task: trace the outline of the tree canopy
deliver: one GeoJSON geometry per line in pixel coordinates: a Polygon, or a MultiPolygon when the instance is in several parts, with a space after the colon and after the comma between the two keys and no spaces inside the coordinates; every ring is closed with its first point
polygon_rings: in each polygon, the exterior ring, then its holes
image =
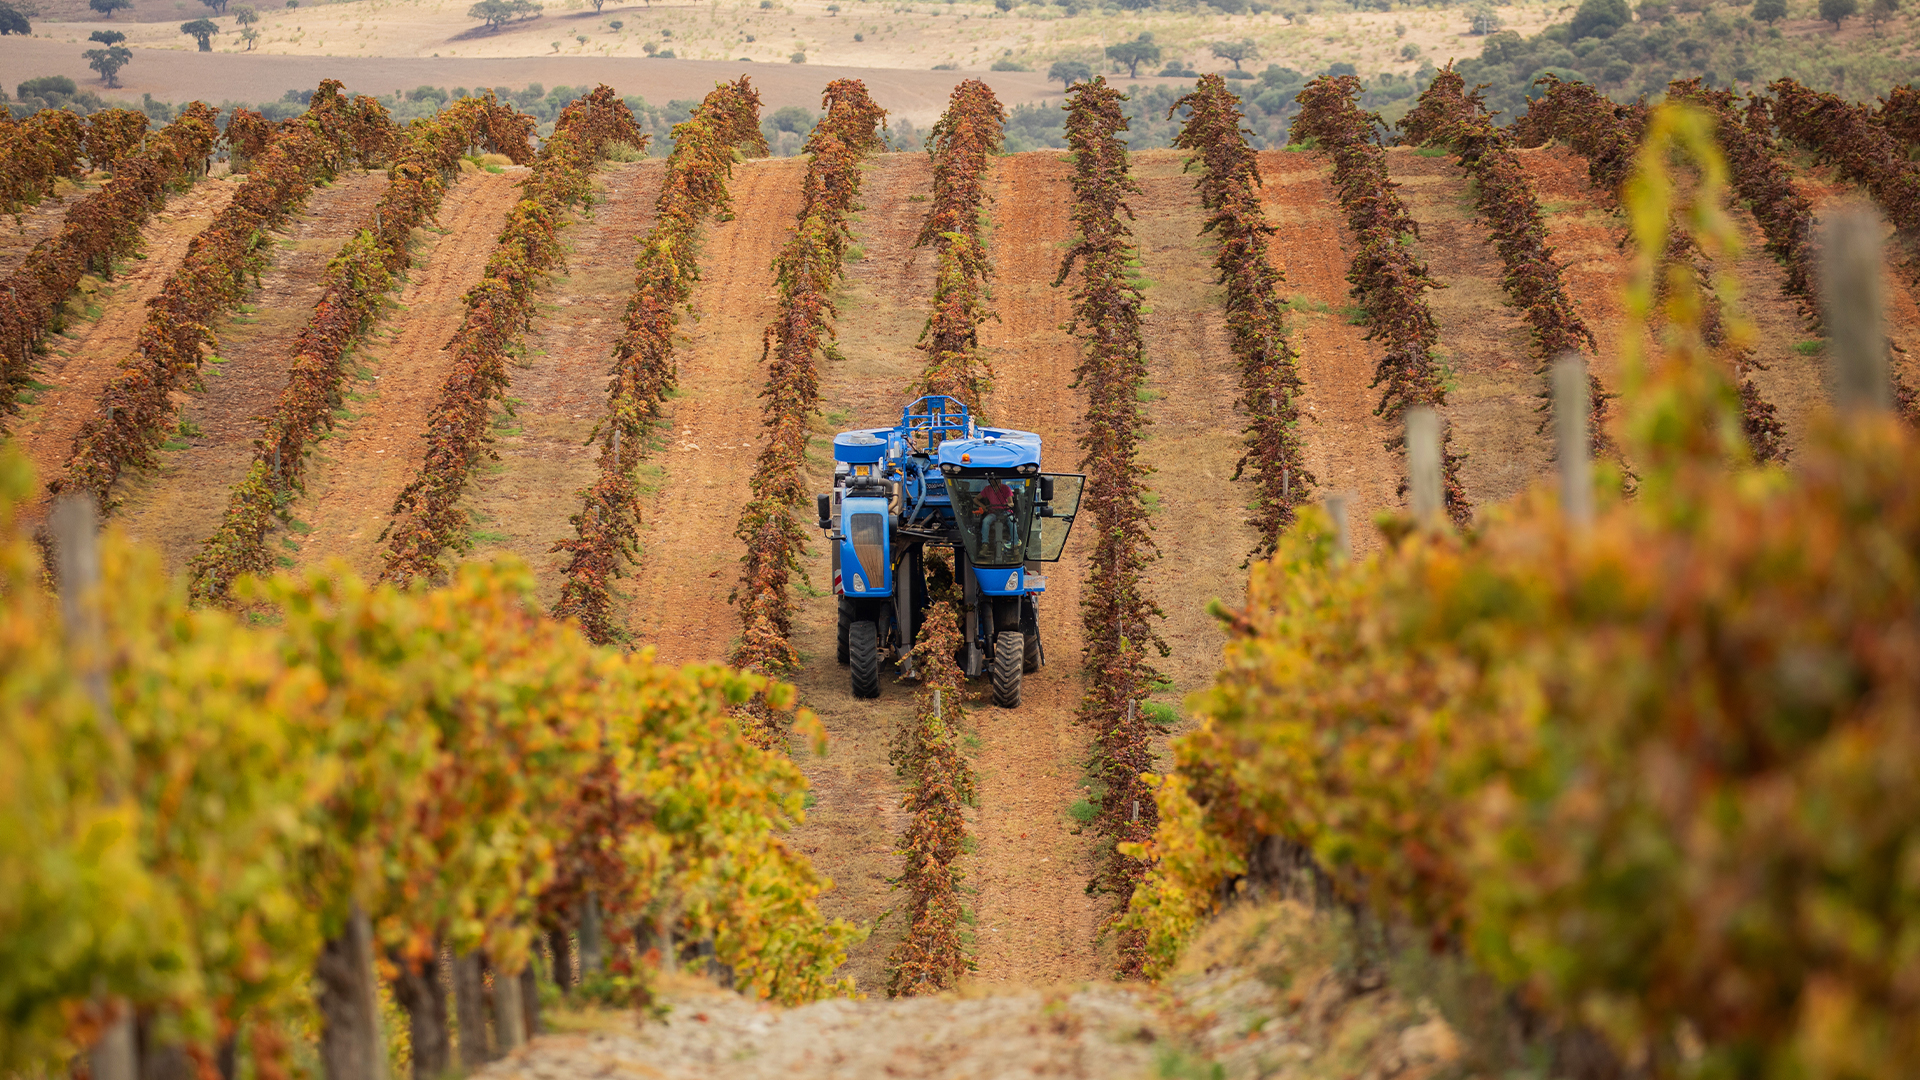
{"type": "Polygon", "coordinates": [[[1138,65],[1157,63],[1161,58],[1161,51],[1158,45],[1153,43],[1152,33],[1142,32],[1135,40],[1106,47],[1105,54],[1116,64],[1116,69],[1123,67],[1127,69],[1130,78],[1137,78],[1138,65]]]}
{"type": "Polygon", "coordinates": [[[1093,73],[1089,64],[1078,60],[1061,60],[1053,63],[1046,74],[1049,81],[1062,81],[1063,87],[1089,80],[1093,73]]]}
{"type": "Polygon", "coordinates": [[[205,52],[212,51],[211,38],[222,32],[218,24],[209,19],[203,18],[184,23],[180,27],[180,32],[197,40],[199,51],[205,52]]]}
{"type": "Polygon", "coordinates": [[[123,45],[115,44],[104,48],[87,50],[83,54],[90,68],[100,74],[107,87],[118,87],[117,74],[133,57],[131,51],[123,45]]]}
{"type": "Polygon", "coordinates": [[[1231,61],[1236,71],[1241,70],[1242,62],[1259,58],[1259,50],[1255,41],[1249,38],[1236,42],[1214,42],[1211,46],[1211,52],[1214,57],[1231,61]]]}
{"type": "Polygon", "coordinates": [[[132,0],[88,0],[88,5],[90,9],[103,15],[110,20],[115,11],[129,9],[133,6],[132,0]]]}

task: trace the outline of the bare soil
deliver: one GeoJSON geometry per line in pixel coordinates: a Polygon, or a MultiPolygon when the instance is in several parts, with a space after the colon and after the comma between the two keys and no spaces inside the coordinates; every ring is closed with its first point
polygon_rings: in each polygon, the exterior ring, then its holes
{"type": "MultiPolygon", "coordinates": [[[[1111,966],[1094,946],[1107,901],[1086,895],[1084,887],[1096,867],[1093,839],[1066,812],[1088,792],[1083,767],[1088,755],[1089,733],[1074,720],[1083,691],[1079,597],[1085,569],[1085,536],[1069,540],[1063,559],[1049,568],[1038,615],[1048,666],[1023,680],[1023,703],[1017,711],[980,706],[972,713],[982,745],[978,759],[980,806],[974,825],[979,850],[974,860],[977,977],[983,982],[1029,985],[1099,977],[1111,966]]],[[[1068,167],[1063,155],[1043,152],[998,157],[989,182],[994,301],[1000,320],[986,324],[980,338],[997,376],[985,407],[992,422],[1040,434],[1048,469],[1061,472],[1080,459],[1076,441],[1085,407],[1082,395],[1072,389],[1079,351],[1062,327],[1070,316],[1070,286],[1051,286],[1070,237],[1068,167]]]]}
{"type": "Polygon", "coordinates": [[[597,456],[586,440],[605,415],[612,349],[623,330],[627,299],[632,291],[637,239],[654,221],[654,205],[664,174],[664,162],[604,163],[596,178],[595,206],[573,212],[574,223],[562,234],[568,241],[567,272],[546,284],[522,357],[512,367],[507,395],[510,410],[497,414],[492,449],[499,459],[480,466],[463,505],[474,521],[473,546],[465,558],[486,561],[509,554],[534,568],[541,603],[550,606],[562,584],[565,559],[550,552],[554,541],[572,536],[569,519],[580,510],[579,492],[597,477],[597,456]]]}
{"type": "Polygon", "coordinates": [[[468,173],[446,194],[435,226],[419,239],[425,245],[400,294],[398,307],[383,318],[384,335],[369,341],[357,355],[362,371],[348,392],[348,414],[319,446],[305,495],[296,503],[297,531],[307,530],[298,543],[297,563],[308,568],[338,557],[362,577],[373,578],[381,568],[378,540],[391,515],[395,499],[413,476],[424,455],[423,429],[452,361],[445,348],[465,317],[464,295],[479,279],[517,193],[518,168],[502,174],[468,173]]]}
{"type": "MultiPolygon", "coordinates": [[[[814,757],[796,744],[794,754],[807,774],[815,802],[793,842],[835,877],[837,888],[821,900],[825,913],[864,924],[874,922],[904,898],[886,883],[903,869],[894,844],[907,827],[899,780],[887,757],[891,737],[911,718],[916,685],[886,682],[879,700],[853,699],[847,669],[835,663],[836,600],[831,593],[830,546],[815,538],[803,563],[813,588],[798,598],[794,640],[805,664],[794,680],[828,732],[831,749],[827,757],[814,757]]],[[[844,283],[835,295],[838,359],[826,358],[821,367],[822,422],[808,462],[812,492],[831,488],[831,433],[849,428],[889,426],[897,421],[911,384],[924,367],[924,354],[915,348],[931,305],[937,259],[934,248],[913,248],[929,205],[932,177],[930,160],[922,154],[885,154],[865,165],[844,283]]],[[[851,952],[843,971],[864,991],[877,994],[885,983],[885,961],[906,928],[898,917],[880,922],[874,934],[851,952]]]]}
{"type": "Polygon", "coordinates": [[[1500,282],[1504,268],[1474,207],[1467,177],[1451,156],[1426,156],[1406,147],[1388,153],[1389,172],[1419,227],[1418,252],[1427,259],[1432,276],[1445,287],[1427,293],[1427,301],[1440,329],[1439,355],[1452,384],[1443,416],[1451,431],[1454,451],[1467,455],[1460,475],[1468,497],[1475,507],[1512,498],[1551,467],[1549,439],[1539,431],[1544,380],[1536,375],[1527,322],[1509,303],[1500,282]]]}
{"type": "Polygon", "coordinates": [[[254,446],[287,381],[295,338],[309,320],[322,292],[326,265],[370,213],[387,183],[383,172],[350,172],[331,184],[317,188],[300,214],[275,239],[275,260],[242,311],[219,328],[219,343],[202,370],[203,390],[182,397],[182,434],[167,443],[157,469],[126,481],[121,515],[131,536],[157,547],[170,568],[179,572],[223,519],[231,488],[244,478],[254,458],[254,446]]]}
{"type": "Polygon", "coordinates": [[[1330,168],[1318,154],[1269,150],[1259,155],[1265,210],[1276,231],[1269,253],[1286,278],[1285,290],[1294,303],[1292,334],[1306,385],[1304,397],[1308,421],[1303,425],[1306,465],[1316,478],[1318,495],[1346,494],[1352,541],[1357,554],[1377,549],[1382,538],[1371,522],[1377,513],[1398,508],[1402,501],[1396,493],[1404,465],[1385,446],[1393,436],[1390,426],[1374,415],[1379,393],[1370,387],[1381,351],[1345,313],[1352,303],[1346,278],[1351,258],[1350,237],[1330,180],[1330,168]]]}
{"type": "MultiPolygon", "coordinates": [[[[50,354],[40,359],[35,379],[45,387],[34,392],[35,400],[11,423],[10,436],[25,453],[43,484],[59,476],[87,419],[97,411],[100,394],[134,350],[140,330],[147,318],[147,303],[157,295],[184,258],[190,243],[230,201],[239,185],[221,180],[202,180],[185,192],[172,195],[142,231],[139,257],[127,263],[111,282],[83,279],[80,294],[68,302],[71,310],[86,315],[69,323],[66,333],[52,339],[50,354]]],[[[25,521],[37,522],[45,507],[36,505],[23,511],[25,521]]]]}
{"type": "Polygon", "coordinates": [[[1239,376],[1224,315],[1225,290],[1214,282],[1214,240],[1200,233],[1205,219],[1183,151],[1157,150],[1133,154],[1132,171],[1143,192],[1132,200],[1133,230],[1149,311],[1143,322],[1149,369],[1150,421],[1142,457],[1156,471],[1146,479],[1154,502],[1151,522],[1161,558],[1149,572],[1150,593],[1167,615],[1159,630],[1173,652],[1156,665],[1175,685],[1166,697],[1173,703],[1210,683],[1219,666],[1224,632],[1206,608],[1214,598],[1236,607],[1244,604],[1244,563],[1256,539],[1245,512],[1252,485],[1230,480],[1242,453],[1243,412],[1236,407],[1239,376]]]}
{"type": "Polygon", "coordinates": [[[655,647],[661,660],[672,663],[724,663],[738,634],[738,616],[727,600],[739,581],[740,544],[733,535],[757,455],[763,444],[761,394],[765,381],[762,334],[778,308],[771,262],[791,232],[800,206],[804,159],[755,159],[737,164],[730,187],[736,218],[709,226],[699,257],[701,279],[692,298],[693,317],[680,325],[686,337],[678,350],[678,388],[670,404],[664,448],[654,455],[656,490],[642,498],[639,564],[618,586],[629,597],[628,624],[638,642],[655,647]]]}

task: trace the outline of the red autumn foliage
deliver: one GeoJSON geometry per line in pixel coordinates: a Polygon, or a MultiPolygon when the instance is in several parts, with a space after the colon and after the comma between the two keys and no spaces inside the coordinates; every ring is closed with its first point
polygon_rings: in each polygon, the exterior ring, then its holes
{"type": "Polygon", "coordinates": [[[927,354],[926,368],[908,389],[917,394],[941,394],[957,398],[977,412],[992,383],[993,370],[978,348],[978,327],[992,315],[986,282],[990,271],[980,224],[987,199],[985,180],[990,159],[1003,146],[1006,112],[988,86],[979,80],[965,80],[955,89],[948,108],[929,134],[928,151],[934,165],[934,192],[916,246],[934,244],[939,250],[935,292],[930,318],[917,347],[927,354]]]}
{"type": "Polygon", "coordinates": [[[674,150],[670,153],[653,226],[642,241],[624,332],[614,348],[614,380],[609,392],[609,414],[593,435],[602,443],[596,484],[580,492],[582,508],[571,520],[576,537],[556,542],[551,550],[568,553],[565,581],[551,614],[579,620],[590,640],[603,645],[628,636],[614,615],[612,583],[636,552],[639,527],[637,493],[632,474],[646,448],[649,429],[658,421],[662,402],[677,380],[673,338],[680,308],[688,302],[697,276],[697,249],[702,223],[729,204],[727,190],[736,147],[763,155],[767,148],[758,126],[759,98],[745,77],[719,86],[673,132],[674,150]]]}
{"type": "Polygon", "coordinates": [[[623,141],[643,148],[647,141],[623,101],[603,84],[564,108],[553,133],[541,148],[480,280],[465,296],[466,315],[448,347],[455,360],[427,422],[425,457],[415,477],[397,498],[383,540],[387,545],[381,579],[403,585],[437,579],[443,575],[442,555],[449,550],[463,550],[469,543],[467,514],[456,506],[474,464],[485,454],[493,407],[508,385],[508,354],[531,319],[537,293],[549,273],[563,265],[560,232],[568,223],[563,214],[589,196],[594,166],[607,142],[623,141]]]}
{"type": "Polygon", "coordinates": [[[1296,355],[1286,336],[1283,300],[1279,292],[1285,277],[1267,255],[1273,228],[1260,205],[1258,167],[1241,125],[1239,101],[1219,75],[1203,75],[1193,92],[1176,102],[1169,114],[1185,105],[1191,112],[1174,146],[1196,152],[1186,168],[1202,167],[1197,187],[1203,207],[1211,213],[1202,231],[1215,234],[1218,245],[1215,266],[1226,292],[1226,315],[1234,353],[1241,369],[1241,404],[1248,416],[1244,454],[1235,467],[1234,480],[1251,468],[1257,493],[1251,521],[1259,537],[1253,557],[1271,556],[1280,533],[1293,524],[1296,507],[1305,502],[1316,480],[1303,464],[1299,401],[1303,386],[1296,355]]]}
{"type": "Polygon", "coordinates": [[[295,343],[290,378],[259,441],[253,466],[231,495],[224,521],[191,562],[191,591],[196,604],[227,604],[233,582],[242,574],[270,572],[274,561],[266,540],[288,498],[302,487],[308,449],[343,401],[347,353],[373,321],[390,286],[413,263],[408,241],[413,230],[432,220],[468,146],[483,142],[492,151],[524,159],[528,153],[523,119],[491,96],[459,99],[434,118],[413,121],[405,130],[384,193],[361,228],[329,263],[322,296],[295,343]],[[496,143],[491,132],[511,132],[516,142],[496,143]]]}
{"type": "MultiPolygon", "coordinates": [[[[1303,110],[1290,126],[1290,138],[1297,142],[1311,139],[1332,159],[1334,184],[1357,247],[1348,276],[1352,293],[1367,317],[1369,340],[1380,340],[1385,350],[1371,386],[1385,388],[1375,412],[1398,425],[1406,410],[1419,406],[1444,407],[1446,392],[1433,352],[1439,331],[1423,294],[1439,286],[1409,245],[1419,236],[1416,223],[1396,193],[1376,131],[1381,119],[1356,107],[1360,84],[1354,76],[1322,76],[1309,83],[1299,97],[1303,110]]],[[[1464,457],[1452,452],[1450,431],[1442,427],[1443,485],[1447,512],[1455,523],[1464,527],[1471,519],[1471,508],[1457,474],[1464,457]]],[[[1388,446],[1404,446],[1404,436],[1396,436],[1388,446]]]]}
{"type": "Polygon", "coordinates": [[[132,253],[147,219],[162,205],[165,192],[200,174],[218,136],[215,111],[198,102],[189,105],[174,121],[147,140],[144,150],[119,160],[111,180],[69,208],[60,233],[40,242],[17,269],[0,280],[0,418],[18,411],[17,394],[31,379],[33,353],[46,336],[63,328],[63,306],[87,272],[110,277],[114,260],[132,253]]]}

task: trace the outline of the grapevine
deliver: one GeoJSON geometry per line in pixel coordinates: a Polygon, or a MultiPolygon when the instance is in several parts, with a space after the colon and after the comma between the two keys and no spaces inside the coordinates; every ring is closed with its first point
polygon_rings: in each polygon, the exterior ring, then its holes
{"type": "Polygon", "coordinates": [[[113,179],[69,208],[60,234],[39,243],[20,266],[0,281],[0,418],[18,412],[18,393],[32,378],[32,354],[47,334],[61,329],[61,308],[88,272],[110,276],[113,260],[133,252],[145,222],[161,204],[164,193],[198,173],[219,135],[213,110],[198,101],[190,105],[171,123],[147,140],[145,149],[118,162],[113,179]]]}
{"type": "MultiPolygon", "coordinates": [[[[1123,216],[1132,218],[1125,197],[1140,190],[1130,175],[1127,148],[1118,135],[1128,127],[1118,91],[1098,76],[1069,90],[1066,127],[1073,156],[1071,217],[1078,234],[1053,284],[1059,286],[1078,268],[1070,330],[1080,334],[1082,356],[1075,375],[1087,395],[1086,428],[1079,441],[1087,477],[1080,511],[1091,520],[1095,539],[1081,605],[1087,679],[1077,717],[1095,732],[1094,772],[1101,792],[1096,826],[1114,842],[1093,884],[1123,905],[1147,867],[1117,846],[1145,839],[1155,827],[1154,805],[1141,777],[1152,766],[1151,725],[1141,707],[1156,676],[1145,655],[1150,647],[1167,656],[1169,649],[1152,624],[1162,613],[1145,592],[1145,572],[1159,554],[1150,534],[1144,478],[1151,470],[1139,459],[1142,430],[1148,423],[1137,393],[1147,376],[1140,324],[1143,294],[1127,275],[1135,254],[1123,216]]],[[[1143,962],[1138,934],[1123,929],[1118,946],[1120,975],[1138,976],[1143,962]]]]}
{"type": "Polygon", "coordinates": [[[698,278],[697,248],[701,227],[708,217],[726,206],[735,147],[764,154],[766,147],[758,126],[759,98],[745,77],[715,88],[686,121],[676,127],[653,226],[642,240],[624,331],[614,348],[614,381],[609,393],[608,414],[596,434],[602,443],[596,484],[580,493],[583,508],[571,519],[576,537],[556,542],[551,550],[568,554],[565,579],[552,615],[578,620],[590,639],[603,644],[625,638],[625,630],[614,621],[612,583],[621,572],[621,561],[633,558],[638,539],[638,502],[632,474],[645,448],[649,429],[659,418],[662,402],[675,381],[673,330],[698,278]]]}
{"type": "Polygon", "coordinates": [[[1203,76],[1193,92],[1175,103],[1168,115],[1185,105],[1191,112],[1174,145],[1196,152],[1186,168],[1202,167],[1198,185],[1202,206],[1212,213],[1202,231],[1214,233],[1219,247],[1214,265],[1226,290],[1227,322],[1241,370],[1241,403],[1249,415],[1244,452],[1232,478],[1236,480],[1251,466],[1257,491],[1252,522],[1259,537],[1253,555],[1261,558],[1271,555],[1280,534],[1293,524],[1296,508],[1307,500],[1316,479],[1303,467],[1299,399],[1303,387],[1297,356],[1287,338],[1280,289],[1285,277],[1268,256],[1269,239],[1275,231],[1260,205],[1258,167],[1243,130],[1238,101],[1218,75],[1203,76]]]}
{"type": "Polygon", "coordinates": [[[122,159],[139,150],[148,132],[149,119],[144,112],[128,109],[105,109],[87,116],[84,142],[89,162],[93,169],[114,169],[122,159]]]}
{"type": "Polygon", "coordinates": [[[0,213],[17,215],[24,209],[53,194],[56,180],[78,178],[81,173],[81,161],[86,148],[84,138],[86,123],[78,114],[65,110],[41,110],[22,120],[15,120],[10,113],[0,119],[0,160],[7,162],[7,168],[0,172],[0,213]]]}
{"type": "MultiPolygon", "coordinates": [[[[1546,378],[1555,359],[1570,353],[1592,355],[1596,341],[1568,297],[1535,193],[1515,153],[1509,134],[1494,125],[1477,89],[1470,94],[1450,64],[1438,74],[1400,125],[1407,139],[1415,144],[1447,146],[1472,178],[1477,211],[1492,234],[1504,268],[1502,283],[1512,303],[1522,310],[1529,323],[1537,363],[1535,373],[1546,378]]],[[[1608,396],[1590,370],[1588,427],[1594,455],[1616,456],[1607,429],[1608,396]]]]}
{"type": "MultiPolygon", "coordinates": [[[[792,511],[807,499],[802,466],[818,397],[817,355],[830,354],[835,310],[829,295],[841,275],[849,233],[848,218],[859,190],[861,161],[883,146],[879,133],[886,113],[872,103],[861,81],[842,79],[831,82],[822,97],[826,112],[805,144],[811,156],[804,181],[803,201],[794,230],[774,262],[780,308],[764,337],[764,357],[769,373],[763,396],[767,443],[758,456],[751,482],[751,494],[734,533],[745,545],[744,572],[732,598],[739,604],[743,632],[729,662],[743,670],[772,675],[794,670],[799,660],[790,640],[793,605],[789,581],[799,570],[804,537],[792,511]]],[[[772,718],[755,701],[748,709],[756,737],[770,747],[780,738],[772,718]]]]}
{"type": "Polygon", "coordinates": [[[934,198],[915,245],[935,244],[939,253],[931,317],[917,347],[927,354],[926,368],[911,388],[911,392],[956,397],[977,413],[992,383],[993,372],[978,348],[978,327],[992,315],[986,284],[989,268],[980,225],[986,201],[985,179],[990,159],[1003,145],[1006,113],[986,83],[964,80],[954,91],[948,108],[928,136],[928,151],[934,167],[934,198]]]}
{"type": "MultiPolygon", "coordinates": [[[[1607,101],[1583,83],[1564,82],[1549,73],[1540,80],[1548,92],[1533,102],[1527,115],[1519,123],[1530,139],[1560,138],[1589,161],[1589,179],[1610,205],[1619,206],[1634,151],[1650,117],[1645,105],[1619,106],[1607,101]]],[[[1782,461],[1787,455],[1783,428],[1773,405],[1764,399],[1746,371],[1763,367],[1748,348],[1728,349],[1724,315],[1716,290],[1707,290],[1708,308],[1702,315],[1704,329],[1714,349],[1725,350],[1739,385],[1742,421],[1752,454],[1760,461],[1782,461]]],[[[1712,281],[1715,272],[1691,237],[1678,223],[1671,223],[1663,245],[1667,261],[1704,284],[1712,281]]],[[[1675,83],[1675,92],[1684,96],[1689,92],[1688,83],[1675,83]]],[[[1762,181],[1755,175],[1755,191],[1762,190],[1762,181]]],[[[1721,118],[1730,124],[1730,115],[1721,118]]]]}
{"type": "MultiPolygon", "coordinates": [[[[894,885],[908,893],[905,935],[888,959],[888,996],[907,996],[953,989],[973,966],[959,934],[964,915],[962,875],[956,865],[967,844],[963,807],[978,804],[975,776],[962,751],[959,738],[967,717],[962,701],[966,683],[955,661],[962,641],[958,611],[959,599],[951,588],[932,596],[914,646],[916,668],[922,680],[911,725],[898,732],[890,758],[909,782],[902,804],[912,817],[899,845],[906,866],[894,885]]],[[[953,580],[943,563],[929,568],[934,580],[953,580]]]]}
{"type": "MultiPolygon", "coordinates": [[[[1909,957],[1874,945],[1914,933],[1914,904],[1885,874],[1917,840],[1920,807],[1906,769],[1885,767],[1920,744],[1915,581],[1920,538],[1920,437],[1888,417],[1858,414],[1820,424],[1788,475],[1757,483],[1744,466],[1734,397],[1698,321],[1685,315],[1697,283],[1681,280],[1668,306],[1678,345],[1652,367],[1627,356],[1630,453],[1650,465],[1638,499],[1611,503],[1587,529],[1568,522],[1550,498],[1529,496],[1477,537],[1421,536],[1362,564],[1333,562],[1330,523],[1316,514],[1286,539],[1275,562],[1257,566],[1224,670],[1197,709],[1209,720],[1175,747],[1181,781],[1162,786],[1166,824],[1148,848],[1169,870],[1136,894],[1133,916],[1171,947],[1260,835],[1281,835],[1310,848],[1345,892],[1422,936],[1458,943],[1479,966],[1562,1024],[1594,1024],[1623,1060],[1676,1063],[1655,1068],[1724,1075],[1901,1076],[1920,1052],[1920,993],[1904,977],[1909,957]],[[1783,672],[1806,662],[1829,689],[1811,697],[1782,693],[1783,672]]],[[[1706,222],[1700,241],[1721,252],[1735,240],[1720,205],[1725,181],[1706,118],[1664,108],[1654,113],[1641,170],[1653,175],[1684,151],[1701,182],[1683,219],[1706,222]]],[[[1636,349],[1650,311],[1670,213],[1649,184],[1636,185],[1637,260],[1628,341],[1636,349]]]]}
{"type": "Polygon", "coordinates": [[[1874,111],[1873,120],[1903,147],[1910,149],[1920,144],[1920,91],[1909,84],[1895,87],[1881,101],[1880,107],[1874,111]]]}
{"type": "Polygon", "coordinates": [[[467,545],[467,515],[456,506],[473,464],[485,453],[493,405],[508,385],[508,352],[531,317],[538,288],[563,259],[559,233],[568,223],[563,214],[590,194],[594,166],[605,144],[617,140],[643,147],[647,140],[638,130],[626,105],[605,84],[567,106],[521,185],[522,198],[513,209],[478,284],[466,295],[466,314],[449,347],[454,363],[426,425],[426,455],[415,478],[397,497],[383,541],[387,543],[382,579],[403,585],[440,576],[442,553],[467,545]]]}
{"type": "Polygon", "coordinates": [[[107,506],[111,487],[128,466],[150,466],[173,410],[172,393],[186,388],[197,377],[205,349],[215,343],[213,320],[245,297],[249,275],[256,277],[272,253],[268,231],[284,222],[302,204],[318,178],[335,173],[356,145],[381,146],[388,125],[376,101],[370,109],[342,98],[338,81],[326,80],[314,96],[312,106],[261,157],[227,207],[191,242],[185,259],[152,302],[135,350],[101,393],[98,409],[77,435],[63,475],[49,485],[55,492],[86,492],[107,506]],[[369,127],[380,134],[370,139],[363,131],[369,127]]]}
{"type": "MultiPolygon", "coordinates": [[[[382,953],[408,964],[433,956],[440,942],[459,952],[484,948],[497,974],[514,975],[526,965],[533,905],[593,798],[610,790],[644,809],[608,852],[624,866],[620,910],[640,910],[664,895],[684,896],[690,924],[710,936],[748,994],[792,1003],[848,989],[830,975],[858,933],[821,917],[814,900],[828,884],[778,837],[801,817],[806,781],[787,757],[747,745],[728,714],[730,704],[758,694],[774,710],[793,711],[793,689],[717,667],[672,668],[587,644],[574,629],[536,613],[531,574],[515,564],[464,568],[449,589],[407,593],[325,573],[259,582],[243,590],[268,619],[190,608],[148,554],[113,530],[102,542],[100,588],[62,598],[39,588],[34,546],[18,533],[14,509],[32,488],[17,453],[0,460],[0,702],[10,722],[0,726],[0,875],[0,913],[13,959],[0,973],[0,1068],[29,1073],[66,1061],[93,1041],[101,995],[114,995],[159,1021],[205,1062],[229,1035],[272,1047],[314,1011],[316,964],[357,907],[369,916],[382,953]],[[96,709],[62,602],[97,625],[108,709],[96,709]]],[[[286,1075],[285,1045],[256,1063],[262,1075],[286,1075]]]]}
{"type": "MultiPolygon", "coordinates": [[[[1443,407],[1447,395],[1432,351],[1438,340],[1437,325],[1423,294],[1438,286],[1410,245],[1418,236],[1416,223],[1395,192],[1375,130],[1379,117],[1362,111],[1354,104],[1361,86],[1354,76],[1322,76],[1310,82],[1300,96],[1302,111],[1289,128],[1293,141],[1311,140],[1333,159],[1335,185],[1357,247],[1348,277],[1369,325],[1368,339],[1381,341],[1385,350],[1371,386],[1385,386],[1375,415],[1383,415],[1397,427],[1406,410],[1421,406],[1443,407]]],[[[1451,451],[1451,431],[1442,431],[1443,493],[1449,517],[1463,528],[1471,519],[1471,507],[1458,476],[1463,457],[1451,451]]],[[[1403,447],[1404,436],[1396,436],[1388,446],[1403,447]]]]}
{"type": "Polygon", "coordinates": [[[309,445],[341,403],[348,352],[375,317],[383,295],[412,262],[409,240],[413,230],[432,220],[466,147],[484,142],[490,150],[525,159],[529,151],[517,114],[490,95],[460,99],[434,118],[415,121],[406,128],[385,189],[371,214],[329,263],[320,299],[294,345],[290,378],[257,444],[255,459],[245,478],[235,487],[221,525],[191,562],[191,591],[196,603],[227,604],[233,584],[242,574],[270,572],[274,562],[266,540],[288,497],[302,488],[309,445]],[[497,142],[495,132],[510,132],[513,141],[497,142]]]}

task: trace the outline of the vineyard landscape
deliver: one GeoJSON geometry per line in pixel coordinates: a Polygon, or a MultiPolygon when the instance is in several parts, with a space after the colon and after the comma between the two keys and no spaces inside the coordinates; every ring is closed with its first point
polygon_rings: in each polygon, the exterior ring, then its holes
{"type": "MultiPolygon", "coordinates": [[[[1902,84],[1899,8],[1742,15],[1682,4],[1420,8],[1245,5],[863,10],[806,12],[867,27],[901,69],[955,23],[942,71],[667,60],[645,77],[571,86],[396,91],[268,19],[266,44],[314,85],[190,102],[177,64],[130,101],[55,73],[21,83],[0,140],[0,1076],[138,1080],[677,1077],[1901,1078],[1920,1067],[1920,90],[1902,84]],[[890,425],[923,393],[1044,440],[1047,471],[1085,477],[1071,539],[1038,604],[1046,657],[1008,709],[957,662],[971,616],[954,566],[933,566],[909,667],[856,696],[814,496],[834,486],[834,433],[890,425]],[[1862,39],[1847,67],[1814,47],[1820,19],[1862,39]],[[1723,27],[1690,72],[1658,41],[1723,27]],[[1195,72],[1213,17],[1238,30],[1195,72]]],[[[522,11],[466,38],[493,64],[561,18],[639,28],[655,14],[522,11]]],[[[297,12],[375,49],[424,30],[356,0],[297,12]]],[[[127,75],[162,69],[154,0],[135,0],[127,75]]],[[[693,57],[722,17],[662,3],[659,24],[693,57]]],[[[33,18],[28,63],[89,15],[61,6],[33,18]]],[[[733,14],[742,27],[794,13],[768,3],[733,14]]]]}

